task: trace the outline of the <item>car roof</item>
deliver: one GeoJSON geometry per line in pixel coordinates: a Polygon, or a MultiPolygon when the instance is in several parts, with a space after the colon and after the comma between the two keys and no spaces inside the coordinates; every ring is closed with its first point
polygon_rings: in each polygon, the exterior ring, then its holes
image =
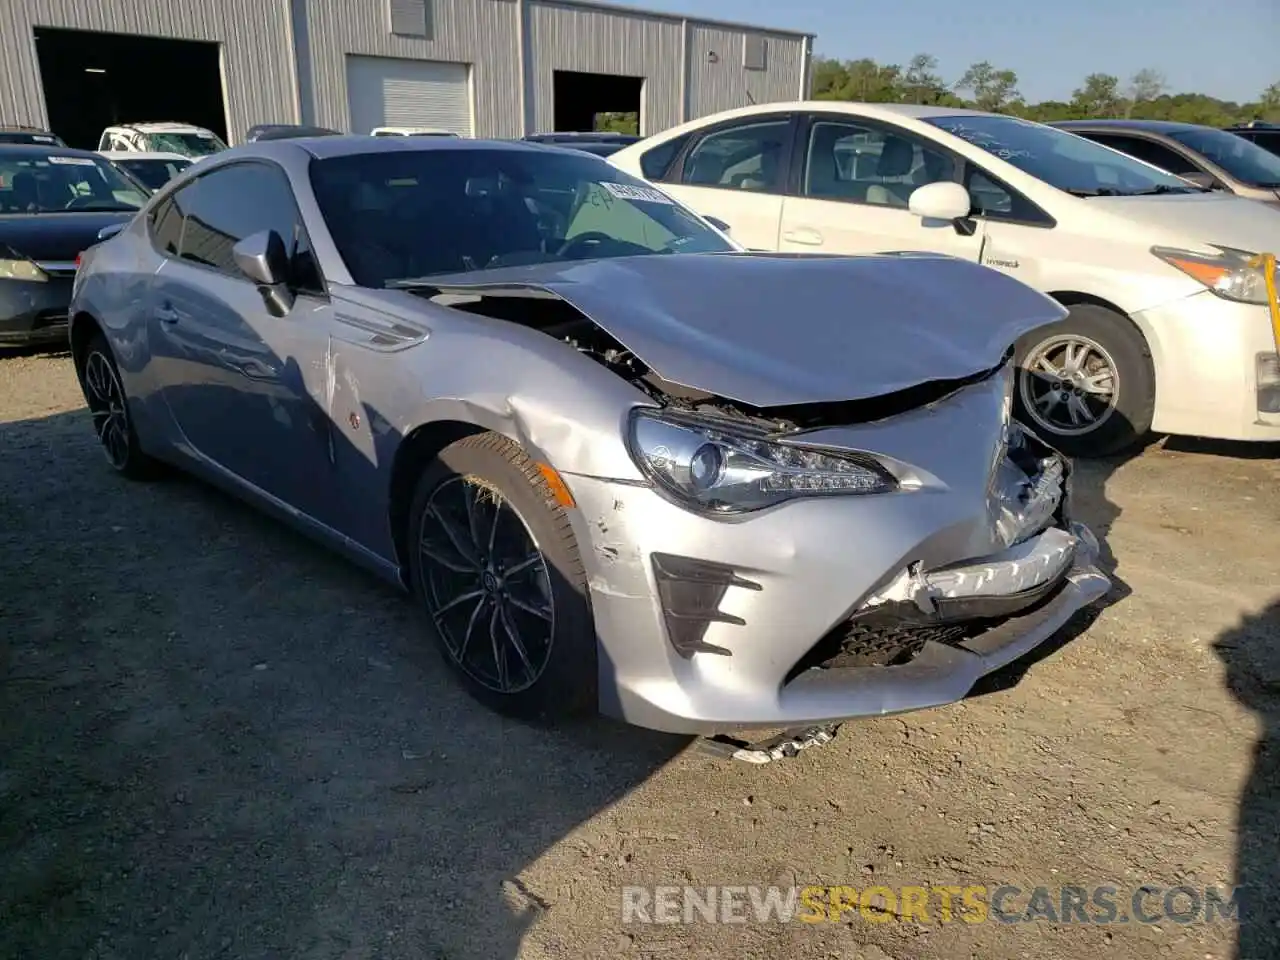
{"type": "Polygon", "coordinates": [[[582,140],[600,142],[628,141],[633,142],[641,139],[638,135],[609,131],[576,131],[574,132],[550,132],[526,135],[523,139],[532,142],[553,142],[560,140],[567,142],[582,140]]]}
{"type": "Polygon", "coordinates": [[[210,132],[204,128],[188,123],[166,122],[138,122],[111,126],[106,128],[108,131],[115,130],[129,130],[141,132],[194,132],[199,131],[210,132]]]}
{"type": "Polygon", "coordinates": [[[101,155],[94,151],[49,144],[20,144],[0,143],[0,153],[21,157],[27,155],[32,157],[49,156],[57,156],[78,157],[99,160],[103,159],[101,155]]]}
{"type": "Polygon", "coordinates": [[[1154,133],[1167,133],[1218,128],[1203,125],[1173,121],[1133,119],[1116,119],[1079,120],[1055,121],[1051,125],[1064,129],[1087,128],[1146,131],[1154,133]]]}
{"type": "Polygon", "coordinates": [[[184,161],[190,162],[192,158],[172,152],[132,151],[107,151],[98,151],[99,155],[104,156],[110,159],[145,160],[184,161]]]}
{"type": "Polygon", "coordinates": [[[218,154],[219,160],[250,156],[279,157],[283,151],[302,150],[319,160],[343,156],[396,152],[498,150],[543,152],[557,148],[551,146],[516,140],[490,140],[453,137],[391,137],[379,138],[366,135],[338,135],[249,142],[218,154]]]}

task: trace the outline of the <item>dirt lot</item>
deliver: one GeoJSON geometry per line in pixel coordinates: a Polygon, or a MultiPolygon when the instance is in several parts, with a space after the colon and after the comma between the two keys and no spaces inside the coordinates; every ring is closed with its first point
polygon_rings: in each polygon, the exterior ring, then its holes
{"type": "Polygon", "coordinates": [[[621,888],[629,884],[935,885],[1118,886],[1122,911],[1134,887],[1252,883],[1275,890],[1280,876],[1280,765],[1275,744],[1280,717],[1280,460],[1241,449],[1153,448],[1129,462],[1088,467],[1077,483],[1083,515],[1109,540],[1119,581],[1110,606],[1075,636],[957,707],[846,726],[833,744],[769,768],[707,759],[686,741],[606,724],[549,734],[492,717],[459,693],[415,628],[411,607],[388,589],[237,503],[183,479],[138,486],[113,478],[97,452],[67,358],[36,354],[0,358],[0,956],[30,958],[589,958],[1134,958],[1270,958],[1280,955],[1280,909],[1267,890],[1241,908],[1241,923],[959,923],[851,913],[835,924],[622,925],[621,888]]]}

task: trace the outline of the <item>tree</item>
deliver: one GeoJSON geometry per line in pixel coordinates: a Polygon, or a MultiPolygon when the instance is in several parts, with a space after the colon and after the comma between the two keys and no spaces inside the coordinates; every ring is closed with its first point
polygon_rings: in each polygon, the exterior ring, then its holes
{"type": "Polygon", "coordinates": [[[1073,92],[1072,107],[1084,118],[1093,118],[1114,117],[1121,111],[1122,99],[1119,93],[1119,80],[1116,76],[1100,73],[1093,73],[1086,77],[1082,86],[1073,92]]]}
{"type": "Polygon", "coordinates": [[[954,87],[959,90],[967,90],[972,93],[974,106],[979,110],[999,111],[1020,97],[1017,89],[1018,75],[1012,70],[997,70],[989,61],[982,61],[971,65],[954,87]]]}
{"type": "Polygon", "coordinates": [[[928,54],[922,53],[914,56],[909,62],[903,78],[903,91],[906,99],[917,104],[937,103],[947,91],[940,75],[937,74],[938,63],[937,58],[928,54]]]}
{"type": "MultiPolygon", "coordinates": [[[[1038,103],[1024,103],[1017,89],[1018,76],[1011,70],[997,70],[988,60],[973,64],[958,81],[949,88],[937,72],[937,59],[925,52],[912,57],[905,68],[895,64],[881,64],[869,57],[845,62],[816,56],[813,61],[811,86],[814,99],[877,102],[912,102],[997,111],[1043,122],[1080,118],[1124,115],[1147,119],[1168,120],[1222,127],[1255,119],[1280,122],[1280,81],[1267,87],[1256,101],[1243,104],[1198,93],[1166,93],[1166,79],[1153,69],[1138,70],[1123,87],[1113,75],[1096,73],[1086,76],[1070,102],[1048,100],[1038,103]],[[966,99],[954,91],[969,91],[972,99],[966,99]]],[[[620,125],[633,119],[619,115],[609,121],[620,125]]]]}
{"type": "Polygon", "coordinates": [[[1165,77],[1155,69],[1145,68],[1140,70],[1131,78],[1128,89],[1128,101],[1126,105],[1125,116],[1130,118],[1138,105],[1156,100],[1164,92],[1166,85],[1165,77]]]}
{"type": "Polygon", "coordinates": [[[1269,121],[1280,121],[1280,82],[1276,82],[1269,85],[1262,93],[1259,99],[1259,111],[1262,115],[1261,119],[1269,121]]]}

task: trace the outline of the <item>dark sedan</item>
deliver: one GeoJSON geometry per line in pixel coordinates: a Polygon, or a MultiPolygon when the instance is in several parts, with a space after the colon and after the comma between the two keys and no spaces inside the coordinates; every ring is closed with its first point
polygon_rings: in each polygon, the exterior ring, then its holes
{"type": "Polygon", "coordinates": [[[318,136],[331,136],[340,135],[338,131],[318,126],[290,124],[259,124],[249,129],[246,135],[246,142],[253,142],[270,140],[289,139],[318,136]]]}
{"type": "Polygon", "coordinates": [[[559,132],[527,135],[523,139],[528,142],[550,144],[606,157],[640,140],[638,135],[611,132],[596,131],[592,132],[559,132]]]}
{"type": "Polygon", "coordinates": [[[1273,204],[1280,203],[1280,157],[1233,133],[1208,126],[1168,121],[1108,119],[1056,122],[1052,125],[1120,151],[1205,187],[1273,204]]]}
{"type": "Polygon", "coordinates": [[[98,240],[101,230],[128,221],[146,200],[139,187],[101,157],[88,151],[25,145],[0,145],[0,345],[19,345],[60,340],[66,336],[67,314],[79,254],[98,240]]]}

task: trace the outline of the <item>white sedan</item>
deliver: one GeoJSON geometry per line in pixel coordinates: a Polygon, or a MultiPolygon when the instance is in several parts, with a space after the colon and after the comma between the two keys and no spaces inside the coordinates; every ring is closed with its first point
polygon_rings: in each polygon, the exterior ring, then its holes
{"type": "Polygon", "coordinates": [[[740,244],[760,250],[839,254],[926,249],[980,262],[1052,295],[1070,309],[1068,318],[1019,342],[1018,401],[1023,418],[1063,451],[1085,456],[1110,454],[1135,445],[1148,430],[1237,440],[1280,441],[1280,311],[1258,254],[1280,250],[1280,208],[1208,190],[1066,131],[1002,115],[940,107],[826,102],[769,103],[721,113],[668,130],[614,154],[608,162],[646,178],[695,210],[726,224],[740,244]]]}

